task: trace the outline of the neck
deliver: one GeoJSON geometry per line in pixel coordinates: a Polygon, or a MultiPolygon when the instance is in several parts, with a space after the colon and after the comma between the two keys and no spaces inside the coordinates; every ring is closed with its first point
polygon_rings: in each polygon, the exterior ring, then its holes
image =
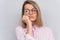
{"type": "Polygon", "coordinates": [[[32,26],[36,25],[35,24],[35,22],[32,22],[32,26]]]}

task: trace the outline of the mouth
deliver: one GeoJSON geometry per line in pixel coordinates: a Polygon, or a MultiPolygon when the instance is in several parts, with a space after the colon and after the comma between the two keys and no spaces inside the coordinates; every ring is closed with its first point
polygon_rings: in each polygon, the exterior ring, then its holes
{"type": "Polygon", "coordinates": [[[27,17],[29,17],[29,19],[34,19],[34,16],[31,15],[27,17]]]}
{"type": "Polygon", "coordinates": [[[33,16],[29,16],[29,18],[33,18],[33,16]]]}
{"type": "Polygon", "coordinates": [[[29,17],[29,19],[30,19],[34,17],[29,17]]]}

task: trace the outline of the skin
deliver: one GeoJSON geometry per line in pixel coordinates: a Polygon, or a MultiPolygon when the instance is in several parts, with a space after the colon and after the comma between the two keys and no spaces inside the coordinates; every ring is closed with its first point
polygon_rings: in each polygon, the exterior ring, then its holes
{"type": "MultiPolygon", "coordinates": [[[[30,11],[29,14],[25,12],[24,13],[23,18],[22,16],[22,21],[24,21],[27,25],[27,34],[31,35],[32,36],[33,36],[32,25],[33,25],[35,20],[36,20],[37,16],[37,12],[36,11],[33,15],[32,11],[30,11]]],[[[30,10],[34,8],[34,6],[30,4],[26,4],[24,7],[24,9],[29,9],[30,10]]]]}

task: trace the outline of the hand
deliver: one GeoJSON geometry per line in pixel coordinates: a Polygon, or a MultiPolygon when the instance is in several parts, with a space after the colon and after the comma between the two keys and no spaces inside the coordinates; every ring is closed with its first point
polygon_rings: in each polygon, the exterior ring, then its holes
{"type": "Polygon", "coordinates": [[[28,25],[28,24],[32,23],[29,19],[29,17],[25,15],[23,15],[22,20],[24,22],[28,25]]]}
{"type": "Polygon", "coordinates": [[[33,36],[32,27],[32,22],[30,21],[28,16],[24,15],[23,14],[22,21],[25,22],[27,25],[27,34],[31,35],[32,36],[33,36]]]}

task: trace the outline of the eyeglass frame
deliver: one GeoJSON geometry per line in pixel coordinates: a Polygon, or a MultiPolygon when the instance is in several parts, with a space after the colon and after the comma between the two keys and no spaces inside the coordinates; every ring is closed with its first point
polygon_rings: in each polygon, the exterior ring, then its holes
{"type": "Polygon", "coordinates": [[[35,8],[30,9],[26,8],[25,10],[24,8],[24,13],[26,9],[27,10],[29,11],[28,14],[29,14],[31,10],[32,14],[33,14],[37,13],[37,9],[35,8]]]}

